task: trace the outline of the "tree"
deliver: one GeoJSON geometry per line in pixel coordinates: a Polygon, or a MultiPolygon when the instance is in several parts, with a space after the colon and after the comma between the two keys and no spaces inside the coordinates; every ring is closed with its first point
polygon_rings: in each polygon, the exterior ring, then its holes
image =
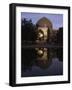
{"type": "Polygon", "coordinates": [[[35,26],[32,22],[32,20],[29,20],[23,19],[21,23],[21,32],[22,36],[21,34],[22,38],[22,41],[27,41],[25,42],[31,41],[35,41],[36,37],[34,36],[36,36],[35,33],[35,29],[36,27],[35,26]]]}
{"type": "Polygon", "coordinates": [[[59,28],[59,30],[57,34],[57,43],[61,45],[63,45],[63,28],[59,28]]]}

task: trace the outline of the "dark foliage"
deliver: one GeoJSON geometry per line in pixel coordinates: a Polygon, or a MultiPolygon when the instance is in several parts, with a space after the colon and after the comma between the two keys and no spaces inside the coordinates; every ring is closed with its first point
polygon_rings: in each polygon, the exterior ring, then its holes
{"type": "Polygon", "coordinates": [[[59,45],[63,45],[63,28],[59,28],[59,30],[57,34],[57,42],[59,45]]]}
{"type": "Polygon", "coordinates": [[[21,31],[22,36],[21,34],[22,38],[22,41],[27,41],[25,42],[31,41],[35,41],[36,38],[35,35],[36,37],[35,32],[36,27],[35,26],[32,22],[32,20],[29,20],[23,19],[21,23],[22,26],[21,27],[22,33],[21,31]]]}

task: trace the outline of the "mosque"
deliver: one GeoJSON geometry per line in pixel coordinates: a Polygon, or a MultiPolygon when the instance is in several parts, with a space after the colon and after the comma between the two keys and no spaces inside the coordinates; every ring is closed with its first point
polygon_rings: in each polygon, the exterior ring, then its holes
{"type": "MultiPolygon", "coordinates": [[[[40,19],[39,19],[36,24],[37,29],[37,33],[36,31],[37,35],[36,43],[38,44],[42,44],[41,45],[45,43],[45,44],[48,43],[52,42],[53,35],[56,35],[57,31],[58,30],[53,30],[53,26],[51,21],[45,17],[44,17],[40,19]]],[[[38,56],[37,58],[40,62],[40,60],[44,62],[45,64],[45,60],[47,63],[48,57],[48,52],[47,48],[36,48],[38,56]]]]}
{"type": "Polygon", "coordinates": [[[51,42],[51,40],[54,34],[55,35],[56,34],[58,30],[53,30],[53,26],[51,21],[47,18],[46,17],[42,17],[42,18],[38,20],[36,24],[37,28],[37,38],[36,42],[39,43],[43,42],[41,43],[46,42],[51,42]]]}

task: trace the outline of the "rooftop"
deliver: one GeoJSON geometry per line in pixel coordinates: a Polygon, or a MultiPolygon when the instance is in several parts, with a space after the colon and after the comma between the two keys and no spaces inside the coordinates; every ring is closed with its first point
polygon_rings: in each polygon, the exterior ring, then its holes
{"type": "Polygon", "coordinates": [[[44,17],[40,19],[39,19],[36,24],[37,26],[46,27],[52,28],[52,23],[48,18],[44,17]]]}

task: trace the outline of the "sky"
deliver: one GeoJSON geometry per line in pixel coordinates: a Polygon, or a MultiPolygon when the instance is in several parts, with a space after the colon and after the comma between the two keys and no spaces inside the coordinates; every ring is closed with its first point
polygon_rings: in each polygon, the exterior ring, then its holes
{"type": "Polygon", "coordinates": [[[33,13],[25,12],[21,12],[21,19],[27,18],[25,19],[30,20],[31,19],[33,24],[36,24],[38,20],[42,18],[42,17],[46,17],[47,18],[51,21],[53,25],[53,29],[59,29],[59,27],[63,27],[63,14],[55,14],[41,13],[33,13]]]}

